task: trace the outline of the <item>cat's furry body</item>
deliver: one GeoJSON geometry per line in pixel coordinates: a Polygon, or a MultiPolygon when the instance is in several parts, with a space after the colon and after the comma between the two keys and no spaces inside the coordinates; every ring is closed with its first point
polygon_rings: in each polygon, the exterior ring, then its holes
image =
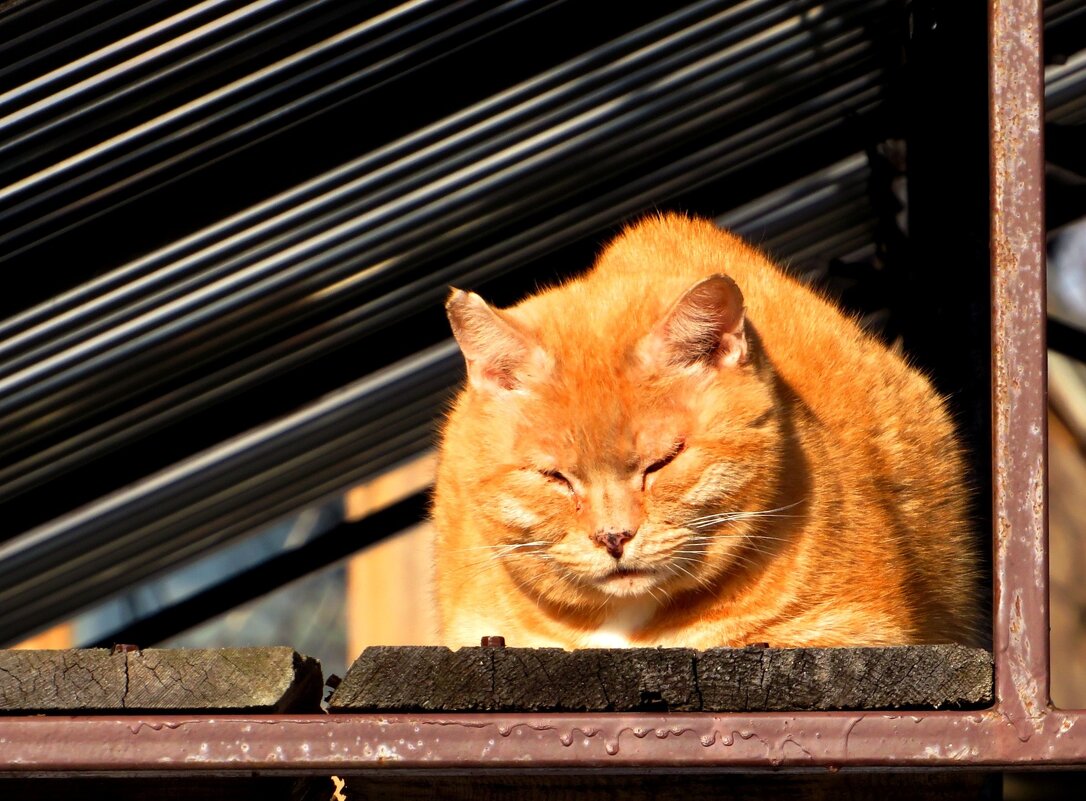
{"type": "Polygon", "coordinates": [[[436,527],[436,595],[445,643],[475,644],[482,635],[502,634],[510,645],[567,647],[646,645],[705,647],[763,642],[776,646],[874,645],[971,640],[976,627],[976,553],[968,530],[963,458],[949,416],[926,380],[824,299],[780,272],[758,251],[707,222],[670,215],[643,220],[611,242],[592,270],[562,286],[538,293],[508,310],[494,311],[477,296],[453,290],[448,313],[468,363],[469,382],[456,400],[444,431],[433,512],[436,527]]]}

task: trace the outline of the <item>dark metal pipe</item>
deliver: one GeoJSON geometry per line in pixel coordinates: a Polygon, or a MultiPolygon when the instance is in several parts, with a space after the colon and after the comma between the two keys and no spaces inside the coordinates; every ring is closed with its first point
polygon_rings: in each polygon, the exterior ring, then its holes
{"type": "Polygon", "coordinates": [[[425,448],[429,444],[433,415],[460,368],[456,345],[445,343],[347,388],[292,415],[204,452],[118,493],[0,545],[0,607],[10,611],[0,618],[0,640],[12,635],[39,606],[63,607],[67,598],[91,584],[100,597],[102,583],[131,580],[149,570],[157,554],[173,565],[191,556],[185,544],[199,540],[199,551],[343,488],[390,463],[425,448]],[[41,593],[44,585],[54,586],[56,593],[41,593]],[[405,433],[390,437],[400,427],[405,433]]]}
{"type": "MultiPolygon", "coordinates": [[[[553,148],[521,161],[514,150],[512,163],[485,181],[476,177],[477,169],[472,169],[456,184],[465,187],[449,194],[447,184],[439,184],[433,191],[440,196],[433,211],[425,205],[415,212],[402,213],[418,201],[393,204],[377,218],[388,222],[373,235],[353,238],[337,245],[338,237],[319,238],[320,256],[286,267],[296,254],[290,250],[260,266],[260,272],[272,274],[242,290],[225,294],[244,277],[236,275],[214,287],[219,292],[209,297],[205,289],[179,307],[161,310],[150,318],[167,320],[153,331],[124,325],[110,337],[121,342],[112,350],[94,357],[91,349],[105,347],[99,343],[71,349],[60,362],[48,359],[0,382],[6,398],[0,402],[0,411],[13,410],[12,420],[40,415],[44,410],[33,402],[68,382],[93,373],[101,365],[147,349],[156,342],[168,342],[203,321],[212,321],[233,309],[245,308],[250,315],[263,305],[302,296],[357,269],[347,259],[363,250],[378,259],[373,248],[395,231],[408,236],[413,228],[443,224],[429,221],[437,210],[447,208],[453,224],[460,224],[480,212],[468,204],[483,196],[495,204],[503,192],[513,197],[525,194],[523,180],[557,157],[553,148]],[[342,265],[316,281],[306,276],[324,273],[329,262],[342,265]],[[182,320],[175,317],[198,303],[199,308],[182,320]],[[51,376],[66,362],[72,366],[64,373],[51,376]],[[36,383],[29,383],[41,375],[48,376],[36,383]]],[[[648,103],[625,116],[593,131],[591,135],[570,139],[567,147],[580,156],[574,164],[581,166],[587,148],[594,143],[603,150],[629,157],[631,144],[647,150],[686,133],[679,125],[706,110],[705,119],[719,118],[736,109],[720,104],[736,89],[729,83],[719,90],[713,87],[725,79],[711,75],[705,80],[715,82],[707,86],[697,80],[675,89],[663,99],[663,109],[648,103]],[[647,129],[630,130],[631,123],[639,119],[647,129]],[[645,139],[649,132],[658,132],[656,139],[645,139]]],[[[825,69],[825,61],[818,57],[809,70],[825,69]]],[[[596,169],[603,163],[594,153],[596,169]]],[[[797,69],[793,75],[805,74],[797,69]]]]}
{"type": "Polygon", "coordinates": [[[1047,346],[1051,349],[1073,358],[1082,363],[1086,363],[1086,331],[1080,328],[1050,317],[1047,322],[1047,346]]]}
{"type": "Polygon", "coordinates": [[[202,26],[133,58],[138,64],[127,63],[92,73],[88,78],[36,102],[27,105],[0,119],[0,130],[6,137],[0,141],[0,160],[5,166],[1,172],[14,173],[18,171],[20,150],[32,152],[38,160],[64,148],[66,139],[74,130],[82,134],[107,117],[111,109],[127,99],[139,102],[138,96],[148,97],[159,84],[199,67],[228,63],[233,51],[247,46],[254,37],[304,31],[308,17],[322,10],[334,0],[311,0],[270,17],[283,4],[273,1],[253,4],[240,12],[225,15],[213,25],[202,26]],[[160,60],[164,65],[147,73],[148,68],[160,60]],[[51,135],[55,144],[50,148],[47,138],[51,135]],[[45,118],[34,125],[37,117],[45,118]]]}
{"type": "Polygon", "coordinates": [[[425,519],[428,501],[428,490],[409,496],[358,521],[342,522],[329,531],[321,533],[297,548],[286,551],[223,580],[181,601],[170,605],[114,631],[83,647],[109,647],[118,642],[130,642],[152,645],[182,632],[210,618],[255,599],[296,579],[327,567],[373,543],[407,528],[425,519]]]}
{"type": "MultiPolygon", "coordinates": [[[[204,0],[165,19],[157,21],[138,33],[133,34],[22,84],[0,96],[0,130],[10,128],[47,111],[56,103],[70,98],[82,88],[90,89],[113,78],[113,73],[96,71],[102,62],[115,61],[154,49],[156,57],[166,56],[176,47],[184,46],[218,31],[220,27],[226,26],[271,4],[275,0],[257,0],[244,9],[232,10],[236,3],[229,0],[204,0]],[[50,91],[54,92],[52,103],[40,98],[50,91]],[[217,14],[222,14],[217,21],[206,22],[217,14]],[[89,77],[80,82],[80,76],[88,73],[89,77]],[[175,47],[164,46],[164,39],[175,47]]],[[[0,201],[6,196],[0,191],[0,201]]]]}
{"type": "MultiPolygon", "coordinates": [[[[178,389],[172,393],[0,471],[0,498],[11,495],[118,446],[127,437],[141,437],[173,420],[236,393],[245,385],[259,382],[380,329],[388,323],[439,301],[450,282],[473,286],[609,224],[678,190],[716,179],[762,156],[772,159],[775,149],[820,133],[836,116],[837,106],[832,102],[805,104],[645,175],[591,202],[584,203],[486,249],[409,282],[313,328],[178,389]]],[[[877,97],[871,88],[849,100],[859,108],[877,97]]],[[[403,255],[408,260],[422,256],[428,246],[419,246],[403,255]]],[[[171,361],[165,369],[175,369],[171,361]]]]}
{"type": "Polygon", "coordinates": [[[415,431],[405,433],[370,451],[361,451],[352,462],[328,467],[321,474],[322,481],[310,480],[310,475],[298,476],[307,480],[292,485],[290,493],[255,502],[241,509],[232,509],[199,525],[176,527],[177,540],[145,536],[129,536],[119,552],[108,542],[88,543],[78,556],[44,572],[36,582],[25,583],[4,593],[13,601],[0,616],[0,642],[18,639],[23,633],[97,603],[114,593],[173,568],[308,506],[327,502],[351,486],[371,478],[405,459],[419,455],[432,445],[431,426],[429,420],[415,431]],[[42,587],[50,587],[50,593],[42,594],[42,587]]]}
{"type": "MultiPolygon", "coordinates": [[[[77,575],[71,576],[67,576],[65,582],[61,582],[64,586],[70,581],[75,581],[79,580],[79,574],[87,575],[88,571],[80,569],[76,571],[77,575]]],[[[752,142],[752,147],[756,146],[759,144],[764,145],[766,141],[757,142],[757,139],[760,139],[759,134],[764,132],[759,131],[755,131],[753,135],[757,138],[755,142],[752,142]]],[[[243,527],[236,532],[239,534],[250,529],[243,527]]],[[[189,521],[186,520],[181,529],[185,529],[189,525],[189,521]]],[[[205,547],[211,547],[204,541],[200,546],[201,549],[205,547]]],[[[94,598],[94,591],[88,591],[88,597],[94,598]]],[[[284,508],[284,512],[289,510],[289,508],[299,508],[296,506],[289,506],[288,508],[284,508]]],[[[559,220],[558,222],[559,226],[563,223],[568,222],[567,220],[559,220]]],[[[7,608],[21,608],[17,606],[10,606],[7,608]]],[[[251,521],[245,525],[255,525],[251,521]]],[[[27,598],[25,602],[30,603],[31,599],[27,598]]],[[[112,530],[116,536],[116,528],[112,529],[112,530]]],[[[131,579],[130,575],[126,574],[126,578],[131,579]]],[[[817,123],[817,119],[813,121],[809,120],[807,121],[817,123]]],[[[342,477],[341,476],[337,479],[342,482],[342,477]]],[[[90,575],[94,575],[94,571],[90,571],[90,575]]],[[[824,116],[828,117],[830,116],[827,112],[824,116]]],[[[172,554],[169,558],[173,558],[176,556],[172,554]]],[[[700,163],[704,166],[705,162],[701,161],[700,163]]],[[[705,179],[708,180],[710,176],[706,176],[705,179]]],[[[740,157],[742,157],[743,153],[739,153],[740,157]]],[[[341,482],[336,486],[342,486],[341,482]]],[[[290,503],[298,502],[295,500],[290,503]]],[[[700,155],[699,153],[694,155],[700,155]]],[[[172,544],[176,546],[176,543],[172,544]]],[[[832,105],[831,110],[832,112],[832,105]]]]}
{"type": "MultiPolygon", "coordinates": [[[[224,126],[230,118],[242,121],[233,131],[253,138],[273,124],[280,132],[288,123],[283,106],[252,116],[279,93],[313,81],[382,44],[399,39],[405,32],[395,29],[372,42],[368,38],[391,12],[361,23],[326,40],[322,45],[310,47],[204,95],[200,102],[192,102],[174,108],[149,121],[0,190],[0,210],[0,223],[9,226],[0,236],[0,246],[12,247],[11,243],[25,239],[28,232],[77,209],[84,214],[87,195],[108,195],[110,189],[91,189],[70,203],[64,197],[114,172],[132,166],[114,188],[125,187],[135,178],[141,179],[175,165],[177,159],[193,152],[176,153],[186,136],[209,133],[224,126]],[[339,53],[345,40],[362,39],[355,49],[339,53]],[[51,202],[55,208],[42,214],[33,210],[51,202]],[[138,164],[154,159],[154,165],[141,170],[138,164]],[[19,224],[20,216],[29,221],[19,224]]],[[[323,87],[293,103],[298,111],[359,78],[374,80],[374,73],[395,67],[404,71],[420,51],[412,46],[358,71],[355,75],[336,81],[326,81],[323,87]]],[[[411,32],[431,21],[426,19],[407,23],[406,32],[411,32]]],[[[428,0],[413,0],[402,7],[410,10],[428,0]]],[[[510,6],[539,0],[509,0],[510,6]]],[[[431,40],[443,40],[449,34],[439,32],[431,40]]]]}
{"type": "MultiPolygon", "coordinates": [[[[79,532],[97,531],[115,536],[122,529],[162,520],[165,498],[183,508],[207,498],[216,482],[227,488],[244,475],[276,463],[289,456],[312,448],[322,438],[335,437],[352,423],[375,416],[370,413],[402,407],[412,391],[430,394],[434,389],[449,385],[458,365],[459,353],[454,343],[447,341],[380,371],[290,415],[260,427],[185,460],[118,492],[0,545],[0,577],[16,578],[7,572],[48,555],[54,543],[79,532]]],[[[0,582],[0,593],[10,584],[6,579],[0,582]]]]}
{"type": "MultiPolygon", "coordinates": [[[[20,351],[37,339],[53,336],[76,325],[78,321],[118,307],[162,285],[256,245],[242,256],[247,259],[259,258],[297,240],[283,235],[293,226],[303,234],[315,229],[307,220],[327,220],[327,226],[351,217],[341,209],[381,188],[403,186],[394,182],[427,165],[453,163],[460,167],[471,160],[453,156],[467,151],[472,158],[491,154],[522,136],[532,136],[546,129],[546,123],[557,124],[594,105],[582,99],[588,91],[603,87],[591,99],[601,102],[642,84],[630,76],[641,74],[648,81],[662,74],[656,63],[681,48],[695,47],[680,65],[716,47],[717,41],[695,48],[707,34],[743,21],[729,13],[708,14],[729,3],[708,0],[643,28],[354,161],[186,239],[140,259],[63,296],[0,323],[0,355],[20,351]]],[[[102,329],[98,326],[78,330],[78,339],[102,329]]],[[[234,260],[223,265],[228,268],[247,262],[234,260]]],[[[428,179],[405,185],[418,189],[428,179]]],[[[427,173],[433,178],[453,171],[427,173]]]]}
{"type": "Polygon", "coordinates": [[[124,39],[134,29],[151,21],[165,18],[186,5],[182,0],[145,0],[133,3],[122,0],[94,0],[74,6],[65,0],[64,7],[48,13],[49,0],[39,0],[32,4],[33,11],[47,13],[36,24],[28,20],[21,31],[13,24],[25,9],[3,15],[0,21],[0,37],[8,54],[23,55],[0,66],[0,82],[13,86],[22,82],[20,77],[40,76],[51,62],[70,63],[86,53],[97,51],[96,43],[124,39]]]}

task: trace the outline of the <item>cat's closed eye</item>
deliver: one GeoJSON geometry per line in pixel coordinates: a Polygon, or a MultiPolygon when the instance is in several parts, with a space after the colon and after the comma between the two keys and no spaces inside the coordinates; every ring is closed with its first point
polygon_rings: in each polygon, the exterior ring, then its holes
{"type": "Polygon", "coordinates": [[[545,469],[537,471],[545,477],[568,493],[573,494],[575,490],[571,481],[565,475],[558,471],[553,469],[545,469]]]}
{"type": "Polygon", "coordinates": [[[666,454],[660,458],[652,462],[642,470],[642,489],[644,490],[648,488],[651,476],[670,464],[685,448],[685,442],[679,439],[666,454]]]}

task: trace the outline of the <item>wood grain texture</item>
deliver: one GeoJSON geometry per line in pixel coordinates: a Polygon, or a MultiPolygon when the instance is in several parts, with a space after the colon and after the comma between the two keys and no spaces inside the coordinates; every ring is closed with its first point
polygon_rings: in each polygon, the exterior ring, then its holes
{"type": "Polygon", "coordinates": [[[323,682],[319,663],[286,647],[265,648],[161,649],[116,653],[103,649],[44,651],[0,651],[0,714],[78,714],[153,711],[217,712],[222,711],[267,712],[318,712],[323,682]]]}
{"type": "Polygon", "coordinates": [[[711,649],[698,657],[698,676],[705,709],[745,711],[823,710],[975,707],[991,703],[993,679],[991,657],[986,651],[951,645],[876,648],[784,649],[711,649]]]}
{"type": "Polygon", "coordinates": [[[975,708],[990,704],[992,697],[992,664],[989,652],[953,645],[843,649],[712,649],[702,652],[683,649],[590,649],[574,651],[551,649],[408,647],[369,647],[362,653],[330,700],[330,712],[450,712],[515,711],[539,712],[734,711],[958,708],[975,708]]]}
{"type": "Polygon", "coordinates": [[[11,713],[33,713],[42,711],[95,709],[112,710],[121,708],[126,686],[124,653],[114,655],[105,649],[82,650],[0,650],[0,711],[11,713]]]}

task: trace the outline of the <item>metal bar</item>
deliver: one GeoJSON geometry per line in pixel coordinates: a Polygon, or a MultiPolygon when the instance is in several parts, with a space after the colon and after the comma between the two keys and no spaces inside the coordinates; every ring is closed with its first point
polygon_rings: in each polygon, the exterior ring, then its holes
{"type": "MultiPolygon", "coordinates": [[[[81,541],[92,531],[114,538],[121,523],[131,528],[140,520],[158,520],[172,507],[182,508],[211,493],[213,487],[228,487],[240,482],[243,472],[274,465],[277,461],[304,452],[331,431],[332,437],[348,423],[373,416],[380,409],[395,409],[406,403],[409,391],[430,393],[436,388],[448,386],[459,367],[459,353],[454,343],[446,341],[345,388],[291,415],[258,428],[186,460],[117,493],[0,545],[0,571],[12,571],[17,563],[25,568],[27,559],[36,562],[61,543],[81,541]],[[174,507],[163,506],[169,498],[174,507]]],[[[18,580],[18,569],[3,582],[4,591],[18,580]]]]}
{"type": "Polygon", "coordinates": [[[867,154],[856,153],[811,175],[789,184],[717,217],[715,223],[724,228],[742,230],[765,227],[786,230],[791,224],[808,220],[811,215],[806,211],[810,206],[831,207],[834,199],[841,194],[844,187],[862,187],[865,191],[870,171],[867,154]]]}
{"type": "MultiPolygon", "coordinates": [[[[239,391],[240,384],[261,381],[345,343],[372,334],[388,323],[440,301],[451,282],[472,286],[546,253],[674,193],[719,178],[757,158],[769,158],[784,144],[795,144],[824,131],[835,111],[816,104],[801,106],[689,155],[647,175],[642,175],[617,190],[549,218],[546,222],[503,239],[500,243],[424,275],[278,344],[190,383],[172,393],[49,448],[30,454],[27,458],[0,469],[0,498],[8,497],[119,445],[124,438],[139,436],[239,391]]],[[[433,253],[429,243],[389,261],[385,268],[433,253]]]]}
{"type": "MultiPolygon", "coordinates": [[[[185,42],[191,36],[215,29],[218,25],[249,13],[252,6],[234,11],[230,7],[235,4],[227,0],[205,0],[195,5],[89,54],[23,84],[0,96],[0,112],[7,106],[12,106],[29,96],[35,96],[55,85],[62,86],[67,78],[73,79],[96,63],[145,49],[151,54],[157,55],[154,46],[173,30],[182,31],[175,42],[185,42]],[[220,10],[227,12],[221,19],[202,24],[207,17],[220,10]],[[200,25],[195,31],[189,29],[194,25],[200,25]]],[[[0,119],[0,126],[11,125],[45,107],[44,101],[37,101],[0,119]]],[[[113,74],[106,70],[101,77],[109,77],[113,74]]],[[[87,80],[95,82],[102,79],[96,76],[87,80]]],[[[80,88],[78,83],[65,91],[80,88]]],[[[163,53],[168,53],[170,48],[163,48],[163,53]]]]}
{"type": "Polygon", "coordinates": [[[285,477],[260,475],[245,482],[245,491],[240,500],[231,496],[228,488],[200,504],[193,514],[187,507],[164,521],[153,520],[143,529],[125,531],[115,540],[96,539],[68,562],[51,565],[41,571],[41,580],[61,588],[51,593],[29,593],[27,583],[11,588],[21,602],[7,606],[21,619],[30,619],[35,612],[40,618],[31,622],[41,624],[41,609],[49,609],[56,618],[69,610],[99,600],[105,590],[123,587],[177,565],[308,506],[335,500],[346,490],[388,468],[433,446],[432,407],[416,426],[369,447],[360,446],[357,451],[348,450],[336,461],[319,464],[301,480],[297,471],[285,477]],[[119,561],[127,566],[123,580],[103,587],[104,580],[119,561]],[[163,523],[169,524],[174,536],[166,532],[163,523]]]}
{"type": "MultiPolygon", "coordinates": [[[[781,126],[770,119],[762,131],[759,126],[745,132],[742,146],[727,140],[717,143],[706,151],[693,153],[662,171],[643,177],[630,186],[617,189],[599,199],[604,211],[572,210],[549,219],[543,229],[527,231],[525,235],[497,246],[501,264],[510,265],[522,261],[523,254],[555,246],[554,238],[595,228],[610,221],[614,203],[625,209],[637,208],[645,203],[676,190],[717,178],[722,168],[730,168],[756,156],[772,157],[776,147],[793,135],[788,126],[781,126]]],[[[800,118],[804,136],[816,133],[827,125],[833,108],[809,107],[802,105],[792,110],[800,118]]],[[[373,305],[367,304],[349,313],[348,317],[362,327],[379,324],[383,318],[404,313],[403,309],[390,308],[381,303],[373,305]]],[[[429,277],[426,293],[418,286],[408,286],[395,298],[401,302],[425,302],[429,294],[443,291],[448,276],[443,272],[429,277]]],[[[134,518],[126,514],[109,532],[114,541],[133,525],[134,518]]],[[[79,569],[70,581],[81,584],[100,575],[79,569]]],[[[10,606],[29,613],[29,605],[39,606],[45,601],[24,597],[24,601],[10,606]]],[[[481,271],[464,264],[462,276],[472,281],[481,271]]],[[[288,348],[290,358],[306,358],[306,348],[288,348]]],[[[473,256],[485,265],[495,254],[484,252],[473,256]]],[[[318,341],[328,337],[330,332],[321,330],[318,341]]],[[[67,581],[63,586],[65,594],[69,585],[67,581]]],[[[174,536],[179,536],[181,529],[176,529],[174,536]]],[[[221,532],[225,537],[230,528],[221,532]]]]}
{"type": "MultiPolygon", "coordinates": [[[[468,229],[481,233],[494,227],[493,218],[481,224],[478,203],[495,206],[503,199],[501,214],[534,208],[554,195],[558,182],[551,180],[537,187],[533,198],[526,197],[532,181],[545,166],[564,156],[582,167],[582,173],[568,175],[582,182],[610,162],[629,163],[634,153],[644,157],[710,120],[723,118],[736,109],[722,102],[738,88],[722,76],[710,74],[708,87],[696,82],[669,87],[675,95],[688,94],[686,105],[677,105],[672,98],[651,97],[632,111],[581,134],[577,131],[561,131],[562,147],[525,155],[520,147],[512,147],[498,159],[463,170],[461,174],[426,187],[433,200],[419,206],[420,199],[410,195],[266,259],[245,270],[228,275],[200,291],[163,306],[131,323],[27,368],[1,381],[4,396],[0,403],[5,428],[43,414],[57,404],[78,398],[85,404],[90,402],[87,388],[75,383],[84,377],[99,384],[103,368],[132,375],[132,358],[162,366],[162,355],[150,352],[153,345],[177,350],[183,341],[178,335],[201,325],[220,329],[236,340],[239,329],[230,312],[243,307],[246,316],[308,295],[352,274],[359,277],[346,285],[356,289],[388,271],[388,264],[379,264],[395,254],[398,240],[420,240],[424,231],[435,234],[452,226],[462,237],[468,229]],[[380,269],[366,271],[351,258],[362,253],[380,269]],[[699,106],[720,102],[711,113],[698,117],[699,106]],[[121,360],[129,360],[122,371],[121,360]]],[[[4,438],[28,436],[33,430],[26,426],[4,438]]],[[[877,76],[867,75],[844,85],[874,81],[877,76]]],[[[111,394],[121,386],[112,380],[103,389],[111,394]]],[[[818,61],[802,68],[818,73],[818,61]]],[[[191,364],[195,354],[190,347],[185,355],[191,364]]],[[[146,385],[150,377],[141,373],[140,383],[146,385]]],[[[327,293],[313,298],[327,302],[327,293]]],[[[102,399],[95,400],[95,408],[102,409],[102,399]]],[[[263,321],[260,330],[268,331],[268,321],[263,321]]],[[[200,340],[210,346],[207,332],[200,340]]]]}
{"type": "Polygon", "coordinates": [[[50,336],[58,328],[67,328],[76,322],[151,289],[169,279],[172,263],[184,268],[195,255],[207,258],[216,253],[229,255],[240,249],[240,243],[269,236],[267,227],[278,222],[284,209],[309,213],[309,202],[384,164],[494,118],[500,128],[514,123],[501,114],[534,96],[541,95],[576,77],[584,79],[583,73],[642,47],[647,47],[685,25],[690,25],[719,6],[721,0],[705,0],[691,8],[683,9],[483,101],[378,150],[321,175],[77,287],[72,290],[0,322],[0,355],[22,340],[22,331],[30,342],[50,336]]]}
{"type": "Polygon", "coordinates": [[[272,35],[278,31],[294,32],[303,30],[309,16],[324,10],[329,0],[311,0],[271,16],[272,12],[282,8],[282,3],[266,0],[216,20],[114,66],[98,72],[72,86],[18,110],[0,120],[0,128],[7,136],[0,144],[0,163],[4,164],[3,172],[20,172],[19,154],[37,145],[36,158],[46,157],[49,152],[63,149],[71,131],[92,129],[110,109],[126,98],[139,103],[138,98],[150,96],[157,84],[199,66],[228,63],[232,51],[250,45],[253,38],[272,35]],[[144,75],[144,70],[162,60],[163,65],[144,75]],[[39,143],[47,136],[53,136],[54,145],[39,143]],[[36,116],[48,116],[36,124],[31,124],[36,116]]]}
{"type": "MultiPolygon", "coordinates": [[[[242,536],[307,507],[335,501],[349,487],[365,481],[384,470],[422,453],[433,446],[431,426],[427,424],[422,431],[396,438],[398,447],[381,454],[362,452],[356,462],[324,471],[322,483],[299,485],[286,499],[233,510],[219,519],[185,531],[185,536],[174,542],[158,540],[148,541],[144,546],[144,555],[134,561],[131,554],[121,554],[123,574],[118,581],[116,562],[101,558],[98,550],[62,566],[61,592],[23,594],[15,612],[0,616],[0,642],[21,640],[26,634],[77,611],[97,604],[110,595],[197,558],[242,536]]],[[[147,643],[147,638],[137,638],[131,641],[147,643]]]]}
{"type": "Polygon", "coordinates": [[[1024,739],[1044,731],[1049,705],[1047,491],[1045,238],[1044,211],[1042,5],[1039,0],[991,0],[989,17],[992,302],[994,598],[995,612],[994,638],[997,707],[1024,739]]]}
{"type": "MultiPolygon", "coordinates": [[[[387,11],[298,51],[179,106],[0,189],[0,222],[10,227],[0,233],[0,244],[16,252],[24,246],[29,232],[73,213],[85,213],[88,197],[104,196],[159,175],[183,161],[216,147],[215,157],[221,156],[224,142],[242,136],[252,141],[274,130],[281,132],[297,121],[311,105],[361,80],[364,85],[351,90],[360,95],[376,84],[375,74],[388,81],[394,67],[405,73],[417,66],[412,59],[430,60],[434,43],[445,38],[446,32],[439,31],[420,48],[409,47],[334,81],[326,73],[380,45],[423,28],[434,19],[413,20],[401,29],[394,29],[373,40],[366,37],[381,30],[383,23],[433,0],[410,0],[402,8],[387,11]],[[272,98],[322,77],[326,85],[262,113],[260,108],[272,98]],[[225,126],[228,120],[236,124],[224,134],[199,141],[200,134],[205,136],[225,126]],[[104,188],[94,182],[118,173],[118,180],[104,188]],[[154,165],[141,170],[138,164],[154,158],[154,165]],[[194,137],[199,142],[185,150],[183,145],[194,137]],[[341,51],[347,44],[358,41],[351,50],[341,51]],[[34,209],[49,203],[43,212],[34,209]]],[[[434,18],[458,10],[454,7],[438,10],[434,18]]],[[[494,11],[481,13],[480,18],[494,17],[494,11]]],[[[511,4],[528,3],[534,0],[510,0],[511,4]]],[[[461,33],[463,26],[455,26],[448,31],[461,33]]]]}
{"type": "MultiPolygon", "coordinates": [[[[69,2],[55,14],[13,36],[4,36],[4,29],[14,15],[8,15],[0,19],[0,34],[4,40],[5,50],[26,53],[21,59],[0,66],[0,82],[8,82],[12,74],[41,74],[43,68],[34,69],[36,63],[56,62],[57,58],[72,60],[64,53],[84,43],[89,49],[96,42],[110,36],[109,32],[147,18],[160,18],[170,13],[170,4],[154,0],[144,0],[135,4],[113,0],[94,0],[72,8],[69,2]],[[66,39],[47,35],[67,28],[74,31],[66,39]],[[109,6],[121,6],[122,10],[114,10],[109,6]]],[[[34,10],[39,12],[50,3],[39,0],[34,5],[34,10]]],[[[114,36],[113,41],[124,37],[114,36]]],[[[18,82],[17,76],[11,85],[18,82]]]]}
{"type": "Polygon", "coordinates": [[[428,490],[409,496],[358,521],[343,522],[307,541],[304,545],[276,555],[261,563],[231,576],[185,599],[102,637],[98,642],[86,647],[109,647],[118,642],[150,645],[164,640],[212,617],[275,590],[300,577],[329,566],[375,542],[425,520],[428,500],[428,490]]]}
{"type": "Polygon", "coordinates": [[[1049,317],[1047,323],[1047,347],[1075,359],[1080,362],[1086,363],[1086,333],[1083,329],[1051,317],[1049,317]]]}
{"type": "Polygon", "coordinates": [[[444,395],[423,399],[406,421],[381,417],[366,428],[353,448],[349,436],[329,448],[319,448],[314,458],[307,454],[291,459],[285,454],[286,465],[260,470],[258,465],[239,465],[237,486],[210,481],[207,492],[199,496],[190,485],[187,493],[195,499],[186,504],[184,496],[161,499],[162,515],[148,514],[144,505],[154,498],[137,498],[145,503],[131,503],[135,525],[115,526],[105,531],[91,527],[80,529],[81,539],[68,544],[68,559],[47,556],[23,575],[4,584],[3,596],[21,599],[3,606],[10,611],[0,616],[0,636],[9,637],[10,618],[29,619],[31,610],[50,606],[58,617],[74,608],[69,598],[88,586],[90,602],[115,585],[126,586],[162,568],[181,563],[212,546],[217,545],[321,500],[335,497],[354,484],[432,445],[434,413],[444,395]],[[107,583],[119,565],[125,565],[124,576],[107,583]],[[380,438],[383,429],[391,429],[398,433],[380,438]],[[40,592],[41,587],[50,586],[51,592],[40,592]]]}
{"type": "MultiPolygon", "coordinates": [[[[521,141],[546,132],[552,137],[542,144],[552,146],[572,136],[569,121],[589,112],[603,124],[625,109],[615,107],[614,99],[660,80],[668,72],[685,68],[694,60],[735,45],[772,24],[778,24],[794,12],[780,10],[745,21],[743,6],[711,16],[627,58],[620,58],[574,80],[567,69],[560,68],[568,82],[500,112],[484,123],[459,130],[456,123],[461,113],[436,127],[453,135],[420,149],[418,133],[346,166],[335,188],[309,201],[286,206],[280,214],[246,232],[246,240],[257,247],[211,265],[211,271],[199,269],[210,257],[221,253],[221,246],[204,249],[192,257],[168,266],[166,275],[156,275],[150,289],[170,274],[180,277],[197,272],[198,282],[190,278],[173,286],[168,293],[151,293],[134,306],[136,311],[160,306],[181,296],[180,290],[199,288],[214,278],[262,265],[261,259],[306,241],[307,252],[325,249],[330,241],[316,236],[369,212],[361,222],[352,222],[347,230],[356,233],[374,225],[374,209],[387,209],[376,221],[395,218],[422,202],[411,194],[425,188],[431,196],[440,196],[454,186],[478,180],[486,174],[474,165],[501,152],[519,153],[521,141]],[[439,185],[437,180],[459,175],[458,181],[439,185]],[[406,206],[401,200],[407,195],[411,202],[406,206]]],[[[55,344],[46,349],[37,348],[2,368],[5,373],[17,364],[42,365],[43,357],[55,351],[55,344]]],[[[80,328],[60,341],[84,344],[102,328],[100,320],[92,326],[80,328]]],[[[22,346],[24,337],[17,335],[0,344],[0,353],[22,346]]],[[[120,297],[131,296],[142,289],[139,282],[121,289],[120,297]]],[[[84,317],[103,301],[75,311],[84,317]]],[[[112,340],[122,333],[130,327],[117,326],[111,333],[112,340]]],[[[108,296],[102,300],[115,305],[121,298],[108,296]]],[[[750,43],[738,53],[749,57],[750,43]]],[[[300,192],[291,192],[282,201],[292,200],[300,192]]],[[[579,131],[590,126],[581,118],[579,131]]],[[[726,65],[735,60],[735,54],[723,61],[726,65]]],[[[127,308],[121,320],[133,314],[127,308]]],[[[515,97],[526,93],[514,90],[515,97]]]]}
{"type": "MultiPolygon", "coordinates": [[[[158,575],[191,558],[197,558],[212,550],[305,508],[336,501],[348,490],[407,460],[417,458],[433,447],[433,428],[430,420],[424,425],[394,438],[394,442],[380,453],[367,452],[336,468],[324,470],[316,480],[298,488],[294,493],[271,505],[255,503],[224,516],[221,529],[213,523],[194,530],[185,543],[173,549],[163,542],[153,551],[144,576],[158,575]]],[[[84,603],[95,603],[98,599],[90,596],[84,603]]]]}
{"type": "Polygon", "coordinates": [[[0,764],[0,775],[126,771],[193,774],[227,772],[333,772],[340,775],[370,771],[416,771],[462,773],[539,770],[701,768],[781,771],[852,768],[1056,768],[1081,766],[1086,752],[1086,715],[1054,712],[1024,741],[1015,723],[997,712],[694,714],[647,715],[521,714],[283,716],[131,716],[123,718],[0,718],[0,743],[4,743],[6,764],[0,764]]]}

